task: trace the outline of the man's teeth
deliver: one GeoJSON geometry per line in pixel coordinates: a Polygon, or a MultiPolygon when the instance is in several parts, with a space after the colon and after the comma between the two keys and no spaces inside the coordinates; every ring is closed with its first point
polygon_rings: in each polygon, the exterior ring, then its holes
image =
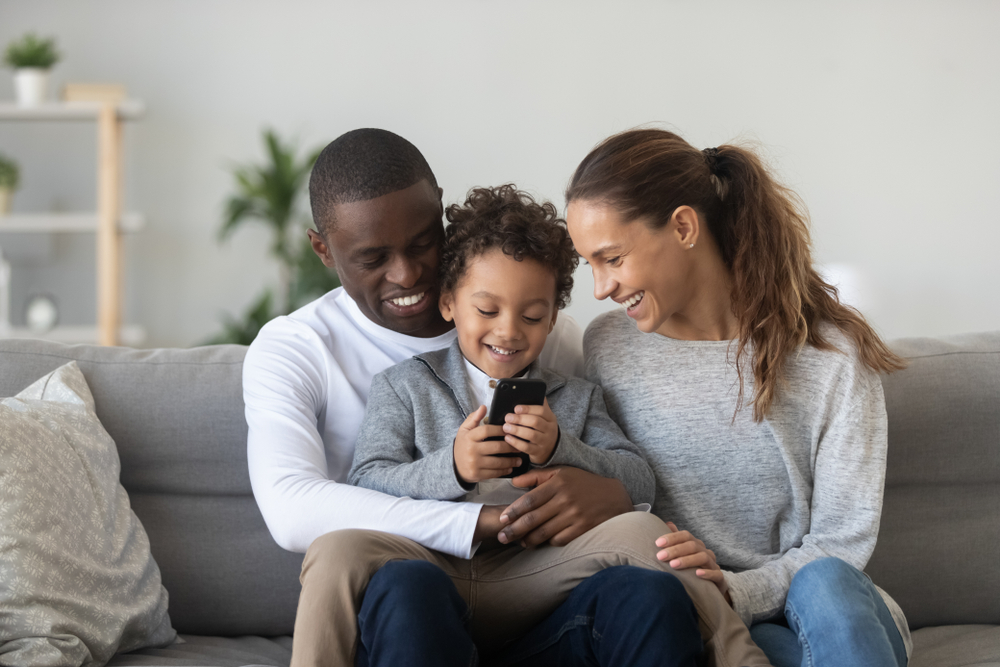
{"type": "Polygon", "coordinates": [[[490,345],[490,347],[495,353],[508,356],[514,354],[518,350],[507,350],[490,345]]]}
{"type": "Polygon", "coordinates": [[[621,303],[627,309],[628,309],[636,305],[640,301],[641,301],[644,295],[644,290],[634,295],[627,300],[621,303]]]}
{"type": "Polygon", "coordinates": [[[415,295],[394,299],[389,299],[392,303],[398,306],[408,306],[413,305],[419,302],[423,297],[425,293],[420,293],[415,295]]]}

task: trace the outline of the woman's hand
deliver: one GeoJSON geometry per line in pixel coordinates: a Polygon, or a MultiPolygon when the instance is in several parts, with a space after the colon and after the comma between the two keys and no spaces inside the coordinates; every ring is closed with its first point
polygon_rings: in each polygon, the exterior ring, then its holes
{"type": "Polygon", "coordinates": [[[708,580],[715,584],[728,602],[732,605],[731,599],[723,572],[717,563],[715,553],[711,550],[706,548],[703,541],[696,538],[688,531],[679,531],[673,522],[666,522],[672,532],[657,539],[655,544],[662,549],[657,553],[657,558],[661,561],[669,561],[669,565],[675,569],[697,568],[695,574],[700,578],[708,580]]]}
{"type": "Polygon", "coordinates": [[[466,484],[477,483],[485,479],[499,478],[511,473],[515,467],[520,465],[521,457],[495,456],[499,454],[521,454],[503,440],[488,440],[486,438],[504,436],[503,428],[499,425],[479,425],[487,411],[486,406],[481,405],[477,410],[470,414],[460,426],[453,445],[453,458],[456,470],[461,481],[466,484]]]}
{"type": "Polygon", "coordinates": [[[542,405],[519,405],[515,407],[515,413],[506,415],[503,427],[506,442],[510,445],[528,456],[531,462],[536,465],[542,465],[549,461],[557,442],[559,433],[557,419],[545,399],[542,405]]]}

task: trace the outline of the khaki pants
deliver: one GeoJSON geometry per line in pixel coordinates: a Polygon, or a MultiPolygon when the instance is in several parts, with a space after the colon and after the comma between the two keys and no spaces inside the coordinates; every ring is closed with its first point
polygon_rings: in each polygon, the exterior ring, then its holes
{"type": "Polygon", "coordinates": [[[300,579],[302,587],[293,636],[292,667],[328,665],[342,667],[353,666],[357,631],[357,616],[369,580],[385,563],[395,560],[423,560],[437,565],[447,573],[470,608],[472,637],[482,652],[490,652],[519,637],[552,613],[581,581],[610,566],[631,565],[665,572],[681,580],[697,611],[708,664],[723,667],[758,667],[771,665],[760,649],[752,642],[748,630],[713,583],[697,578],[692,570],[676,571],[656,559],[655,539],[670,531],[660,519],[647,513],[631,512],[606,521],[563,547],[543,546],[533,549],[510,546],[488,551],[466,560],[430,550],[408,539],[377,531],[347,530],[332,532],[315,540],[306,554],[300,579]]]}

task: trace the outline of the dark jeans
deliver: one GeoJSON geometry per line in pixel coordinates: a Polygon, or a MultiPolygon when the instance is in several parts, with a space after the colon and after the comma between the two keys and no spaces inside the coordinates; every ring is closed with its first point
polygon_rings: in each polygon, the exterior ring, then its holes
{"type": "MultiPolygon", "coordinates": [[[[484,657],[483,662],[496,667],[570,666],[693,667],[702,648],[696,613],[682,585],[670,575],[622,565],[599,572],[580,584],[553,614],[498,655],[484,657]]],[[[448,577],[437,567],[422,561],[396,561],[388,563],[373,577],[365,595],[359,617],[360,642],[356,667],[408,666],[463,667],[479,664],[476,649],[465,626],[469,611],[448,577]]]]}

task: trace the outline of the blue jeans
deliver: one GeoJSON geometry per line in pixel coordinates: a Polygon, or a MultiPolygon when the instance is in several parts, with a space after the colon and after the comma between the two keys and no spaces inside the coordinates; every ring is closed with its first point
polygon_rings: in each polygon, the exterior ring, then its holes
{"type": "MultiPolygon", "coordinates": [[[[622,565],[599,572],[580,584],[553,614],[498,655],[485,658],[484,663],[504,667],[565,666],[693,667],[702,647],[695,608],[678,580],[662,573],[622,565]]],[[[465,625],[469,612],[446,575],[437,567],[421,561],[394,561],[386,565],[372,578],[359,614],[360,642],[356,666],[465,666],[477,664],[476,651],[465,625]]]]}
{"type": "Polygon", "coordinates": [[[751,636],[775,667],[905,667],[907,663],[904,644],[888,608],[870,580],[857,569],[837,558],[825,558],[811,562],[799,570],[792,581],[786,601],[784,621],[759,623],[750,628],[751,636]]]}

